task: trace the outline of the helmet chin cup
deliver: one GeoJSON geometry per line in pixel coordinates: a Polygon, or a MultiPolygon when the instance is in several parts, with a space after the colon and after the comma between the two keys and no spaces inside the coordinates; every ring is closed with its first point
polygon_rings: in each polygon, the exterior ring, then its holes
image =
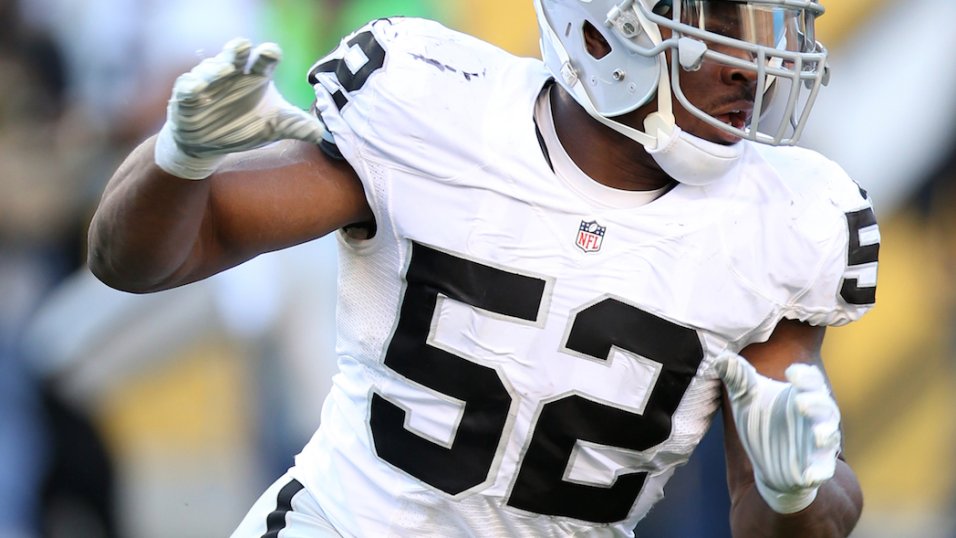
{"type": "Polygon", "coordinates": [[[700,138],[683,131],[671,121],[668,128],[666,120],[655,113],[648,116],[645,126],[646,131],[656,137],[657,145],[653,147],[645,146],[646,150],[665,173],[679,182],[687,185],[700,187],[708,185],[727,174],[737,165],[744,150],[746,144],[721,145],[700,138]]]}

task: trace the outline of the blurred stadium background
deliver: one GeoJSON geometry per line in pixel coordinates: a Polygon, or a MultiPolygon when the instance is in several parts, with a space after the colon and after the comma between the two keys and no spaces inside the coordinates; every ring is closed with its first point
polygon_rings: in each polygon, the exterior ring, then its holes
{"type": "MultiPolygon", "coordinates": [[[[150,296],[132,296],[103,288],[83,270],[86,223],[107,178],[124,153],[160,126],[172,78],[237,34],[280,43],[286,54],[277,77],[284,93],[303,108],[311,103],[304,73],[337,39],[369,18],[391,15],[425,15],[485,38],[521,55],[537,55],[537,32],[530,0],[163,0],[0,0],[0,538],[125,536],[143,538],[227,536],[262,489],[283,471],[317,424],[321,402],[334,369],[331,340],[334,250],[326,239],[265,257],[202,283],[150,296]],[[42,520],[42,532],[29,526],[42,520]]],[[[833,82],[822,94],[804,142],[839,162],[871,193],[881,222],[882,242],[878,307],[859,323],[830,331],[825,358],[844,417],[847,457],[861,477],[867,504],[855,538],[956,538],[956,373],[956,296],[951,277],[956,267],[956,213],[949,210],[956,196],[956,69],[943,54],[956,49],[956,3],[949,0],[830,0],[819,24],[820,38],[832,51],[833,82]]],[[[709,437],[690,465],[675,476],[666,500],[638,530],[639,537],[725,537],[726,496],[718,442],[709,437]]]]}

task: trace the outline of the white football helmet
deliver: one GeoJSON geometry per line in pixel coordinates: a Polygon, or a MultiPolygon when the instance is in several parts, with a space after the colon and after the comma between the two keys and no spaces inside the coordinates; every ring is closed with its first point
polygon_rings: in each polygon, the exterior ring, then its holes
{"type": "MultiPolygon", "coordinates": [[[[814,20],[825,11],[817,0],[534,0],[541,32],[541,46],[544,61],[557,80],[595,119],[643,144],[651,154],[675,132],[671,98],[671,91],[685,109],[706,123],[745,139],[773,145],[793,145],[798,141],[820,86],[827,84],[827,50],[814,39],[814,20]],[[739,121],[722,121],[690,103],[681,88],[681,72],[697,70],[706,60],[754,72],[756,80],[754,113],[748,126],[739,121]],[[658,112],[649,116],[640,132],[611,119],[646,104],[657,94],[658,112]],[[584,34],[586,23],[594,27],[609,44],[611,51],[599,59],[588,52],[584,34]],[[668,50],[673,60],[669,66],[665,54],[668,50]]],[[[698,140],[693,145],[728,161],[727,151],[698,140]]]]}

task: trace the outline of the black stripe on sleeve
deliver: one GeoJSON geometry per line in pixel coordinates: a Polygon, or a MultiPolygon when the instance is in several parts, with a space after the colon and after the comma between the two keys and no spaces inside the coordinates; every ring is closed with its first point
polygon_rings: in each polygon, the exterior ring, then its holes
{"type": "Polygon", "coordinates": [[[293,479],[285,486],[280,491],[277,496],[277,508],[266,517],[267,529],[261,538],[278,538],[279,532],[283,530],[286,526],[286,517],[287,513],[292,511],[291,503],[294,496],[305,487],[297,480],[293,479]]]}

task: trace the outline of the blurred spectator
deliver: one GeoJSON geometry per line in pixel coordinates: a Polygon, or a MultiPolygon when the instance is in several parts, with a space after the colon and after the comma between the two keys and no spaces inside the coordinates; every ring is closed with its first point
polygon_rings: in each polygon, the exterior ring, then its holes
{"type": "MultiPolygon", "coordinates": [[[[242,399],[253,405],[253,413],[242,417],[252,425],[257,456],[251,473],[267,480],[290,463],[293,454],[314,429],[333,367],[331,339],[333,302],[321,300],[333,294],[335,258],[331,244],[316,244],[254,261],[185,292],[147,298],[108,290],[82,269],[58,287],[29,325],[32,359],[45,379],[57,381],[57,399],[49,405],[50,410],[97,413],[97,405],[118,386],[144,375],[158,363],[175,360],[188,348],[209,335],[228,335],[239,363],[251,371],[255,391],[242,399]],[[288,408],[288,412],[256,411],[255,406],[288,408]]],[[[81,264],[87,210],[116,164],[116,156],[159,128],[174,78],[206,56],[215,54],[224,42],[236,35],[281,42],[291,71],[280,83],[297,89],[304,107],[311,103],[311,90],[304,78],[308,67],[348,29],[337,28],[334,35],[316,30],[316,19],[335,24],[341,17],[366,18],[395,14],[432,15],[425,0],[409,6],[400,1],[308,3],[300,1],[216,0],[199,4],[181,1],[93,0],[79,4],[65,0],[36,0],[24,6],[26,19],[34,29],[46,29],[63,52],[60,91],[69,105],[58,116],[61,146],[77,153],[78,163],[57,158],[62,174],[46,174],[53,191],[76,208],[66,245],[75,254],[50,286],[81,264]]],[[[110,465],[94,431],[87,428],[86,453],[77,443],[35,440],[34,447],[51,446],[56,470],[68,486],[78,486],[91,476],[78,475],[97,458],[104,469],[110,465]],[[88,466],[69,460],[67,456],[84,458],[88,466]]],[[[131,469],[121,453],[118,465],[123,530],[135,536],[168,535],[163,529],[176,528],[174,522],[159,527],[143,508],[128,504],[150,487],[125,472],[131,469]]],[[[84,529],[83,536],[110,536],[114,530],[73,520],[73,530],[84,529]]],[[[65,211],[46,209],[39,212],[23,211],[46,227],[65,211]]],[[[108,493],[98,497],[103,514],[114,510],[108,493]]],[[[9,204],[22,211],[22,202],[8,195],[9,204]]],[[[150,513],[168,513],[168,507],[156,506],[150,513]]],[[[70,512],[69,504],[46,503],[70,512]]],[[[216,529],[214,522],[191,529],[216,529]]],[[[238,497],[241,510],[247,509],[248,500],[238,497]]],[[[23,238],[26,245],[38,244],[33,238],[23,238]]],[[[80,425],[55,429],[77,431],[80,425]]],[[[262,485],[251,484],[250,496],[262,485]]],[[[48,532],[61,536],[58,525],[48,532]]],[[[229,506],[220,499],[207,501],[229,506]]]]}
{"type": "Polygon", "coordinates": [[[48,209],[61,209],[51,202],[52,182],[47,170],[37,170],[35,156],[47,146],[59,112],[59,99],[63,86],[55,49],[40,36],[26,35],[19,26],[16,4],[3,0],[0,4],[0,95],[5,96],[0,102],[0,294],[4,299],[0,303],[0,537],[34,537],[39,530],[39,484],[43,469],[42,432],[40,427],[41,405],[36,384],[19,353],[18,332],[57,271],[44,253],[58,238],[59,227],[42,216],[48,209]]]}
{"type": "Polygon", "coordinates": [[[201,57],[215,54],[223,42],[239,33],[255,38],[261,12],[259,0],[210,0],[199,2],[184,0],[86,0],[82,2],[67,0],[31,0],[25,10],[25,17],[31,24],[48,30],[64,52],[70,85],[69,100],[82,109],[84,120],[93,131],[112,133],[122,143],[128,137],[137,138],[154,131],[163,117],[171,83],[175,76],[196,63],[201,57]]]}
{"type": "MultiPolygon", "coordinates": [[[[153,131],[162,119],[173,76],[193,65],[206,49],[214,51],[235,32],[246,32],[254,26],[256,1],[176,2],[35,0],[28,3],[0,0],[0,122],[0,292],[4,297],[0,311],[0,466],[0,536],[114,536],[115,530],[111,457],[84,407],[64,397],[48,370],[38,376],[29,363],[51,358],[26,354],[22,336],[39,304],[67,276],[85,265],[85,235],[89,213],[120,153],[153,131]]],[[[44,336],[51,340],[67,335],[75,320],[44,336]]]]}
{"type": "Polygon", "coordinates": [[[16,2],[1,0],[0,5],[0,107],[0,294],[4,299],[0,303],[0,535],[4,537],[62,536],[53,530],[68,510],[72,522],[86,521],[70,530],[96,529],[94,536],[111,536],[111,515],[96,503],[109,503],[110,475],[107,458],[86,418],[67,406],[30,369],[20,336],[32,313],[50,289],[80,265],[85,206],[72,190],[74,170],[83,167],[87,154],[77,145],[71,144],[63,123],[67,83],[61,51],[47,34],[23,26],[16,2]],[[92,474],[92,480],[63,474],[70,457],[83,457],[81,468],[92,474]]]}
{"type": "MultiPolygon", "coordinates": [[[[956,201],[956,143],[954,143],[941,164],[915,195],[915,205],[927,224],[928,239],[922,239],[932,245],[933,252],[937,255],[942,274],[947,277],[956,274],[956,239],[953,232],[956,228],[956,212],[951,210],[956,201]]],[[[950,329],[943,331],[948,356],[942,372],[956,384],[956,332],[951,328],[956,327],[956,287],[951,285],[939,290],[945,305],[943,326],[950,329]]],[[[945,523],[947,538],[956,538],[956,469],[949,467],[951,482],[948,493],[948,518],[945,523]]]]}

